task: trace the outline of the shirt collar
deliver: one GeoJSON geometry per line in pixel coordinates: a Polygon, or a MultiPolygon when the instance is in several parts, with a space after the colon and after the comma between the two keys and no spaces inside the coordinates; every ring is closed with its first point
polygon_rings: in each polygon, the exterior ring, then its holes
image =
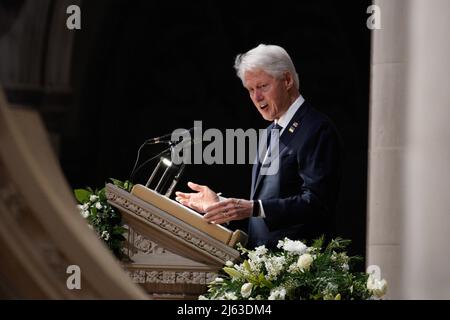
{"type": "Polygon", "coordinates": [[[301,96],[303,95],[299,95],[299,96],[288,109],[278,120],[274,120],[276,121],[274,122],[282,127],[282,129],[280,133],[281,134],[288,125],[291,120],[295,114],[304,102],[306,100],[301,96]]]}

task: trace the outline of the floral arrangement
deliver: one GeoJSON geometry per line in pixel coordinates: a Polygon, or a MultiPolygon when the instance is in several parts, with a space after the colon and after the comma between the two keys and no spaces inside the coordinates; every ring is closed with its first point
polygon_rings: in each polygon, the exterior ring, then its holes
{"type": "MultiPolygon", "coordinates": [[[[90,227],[95,230],[99,238],[103,240],[117,258],[122,259],[123,255],[122,251],[123,243],[126,239],[123,235],[126,230],[122,225],[120,213],[110,206],[106,199],[105,188],[92,190],[94,189],[88,187],[85,189],[75,189],[74,191],[75,197],[79,203],[78,206],[80,213],[87,221],[90,227]]],[[[128,181],[123,182],[119,180],[111,178],[111,181],[117,186],[125,190],[130,191],[134,185],[128,181]]]]}
{"type": "Polygon", "coordinates": [[[386,281],[377,279],[371,274],[360,272],[352,272],[351,269],[355,262],[362,259],[358,257],[349,257],[344,250],[351,241],[338,238],[330,241],[324,250],[322,248],[324,243],[323,237],[314,241],[310,248],[300,241],[293,241],[287,238],[278,242],[278,250],[269,251],[265,246],[260,246],[251,251],[239,246],[243,259],[247,258],[240,264],[234,264],[230,261],[227,262],[220,277],[211,282],[207,293],[198,298],[202,300],[239,300],[243,299],[254,300],[306,300],[354,300],[379,299],[386,293],[387,287],[386,281]]]}

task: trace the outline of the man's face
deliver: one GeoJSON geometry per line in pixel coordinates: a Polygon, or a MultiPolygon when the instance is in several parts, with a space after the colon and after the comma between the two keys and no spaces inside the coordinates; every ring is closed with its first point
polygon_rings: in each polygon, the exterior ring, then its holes
{"type": "Polygon", "coordinates": [[[244,85],[249,92],[250,97],[254,104],[265,120],[272,121],[281,117],[287,110],[291,104],[288,92],[291,85],[287,79],[278,79],[261,70],[256,70],[254,71],[246,71],[244,75],[244,85]]]}

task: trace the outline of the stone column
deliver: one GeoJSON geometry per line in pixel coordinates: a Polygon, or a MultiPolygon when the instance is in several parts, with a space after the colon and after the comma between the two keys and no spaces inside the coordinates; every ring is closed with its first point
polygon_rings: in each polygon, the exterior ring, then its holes
{"type": "Polygon", "coordinates": [[[375,2],[381,9],[381,30],[373,30],[372,57],[369,164],[367,264],[380,266],[381,276],[389,281],[389,299],[450,299],[450,293],[450,92],[450,67],[449,63],[450,47],[448,39],[450,27],[450,2],[446,0],[380,0],[375,2]]]}
{"type": "Polygon", "coordinates": [[[406,95],[407,83],[407,27],[409,0],[379,0],[374,2],[381,10],[381,29],[372,30],[371,86],[370,109],[369,156],[367,248],[367,265],[375,265],[381,268],[381,276],[387,280],[389,284],[388,298],[398,298],[400,294],[399,289],[400,285],[399,272],[401,261],[401,228],[404,209],[403,193],[404,187],[404,175],[402,170],[405,159],[405,115],[407,111],[406,95]]]}
{"type": "Polygon", "coordinates": [[[405,204],[402,245],[404,254],[402,262],[402,298],[411,299],[450,299],[450,39],[450,1],[446,0],[421,1],[413,0],[410,4],[409,39],[409,57],[408,112],[406,116],[407,126],[405,180],[405,204]]]}

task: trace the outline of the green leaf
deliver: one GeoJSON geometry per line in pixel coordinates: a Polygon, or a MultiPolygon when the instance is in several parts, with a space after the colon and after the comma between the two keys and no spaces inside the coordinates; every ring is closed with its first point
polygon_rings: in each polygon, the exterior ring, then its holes
{"type": "Polygon", "coordinates": [[[319,249],[321,249],[323,245],[324,239],[324,235],[322,235],[322,236],[318,238],[313,241],[312,247],[319,249]]]}
{"type": "Polygon", "coordinates": [[[261,287],[266,287],[270,289],[272,289],[274,286],[270,281],[266,279],[263,273],[260,273],[258,279],[261,284],[261,287]]]}
{"type": "Polygon", "coordinates": [[[243,263],[244,268],[249,272],[252,272],[250,265],[248,261],[249,260],[245,260],[243,263]]]}
{"type": "Polygon", "coordinates": [[[75,189],[74,191],[75,197],[79,203],[83,204],[89,201],[90,196],[92,193],[87,190],[83,189],[75,189]]]}
{"type": "Polygon", "coordinates": [[[227,274],[233,278],[238,278],[242,277],[242,274],[240,272],[233,268],[228,267],[224,267],[223,269],[227,274]]]}
{"type": "Polygon", "coordinates": [[[127,180],[123,182],[117,179],[111,178],[110,179],[114,185],[119,187],[129,192],[130,192],[134,185],[132,182],[127,180]]]}
{"type": "MultiPolygon", "coordinates": [[[[106,191],[105,187],[101,189],[97,192],[98,197],[99,195],[99,200],[102,202],[106,202],[107,201],[106,196],[106,191]]],[[[101,203],[103,204],[105,203],[101,203]]]]}
{"type": "Polygon", "coordinates": [[[112,181],[114,185],[118,186],[122,186],[123,184],[120,180],[112,178],[109,179],[112,181]]]}
{"type": "Polygon", "coordinates": [[[126,232],[128,230],[123,227],[119,226],[114,226],[113,228],[113,232],[116,234],[122,234],[126,232]]]}

